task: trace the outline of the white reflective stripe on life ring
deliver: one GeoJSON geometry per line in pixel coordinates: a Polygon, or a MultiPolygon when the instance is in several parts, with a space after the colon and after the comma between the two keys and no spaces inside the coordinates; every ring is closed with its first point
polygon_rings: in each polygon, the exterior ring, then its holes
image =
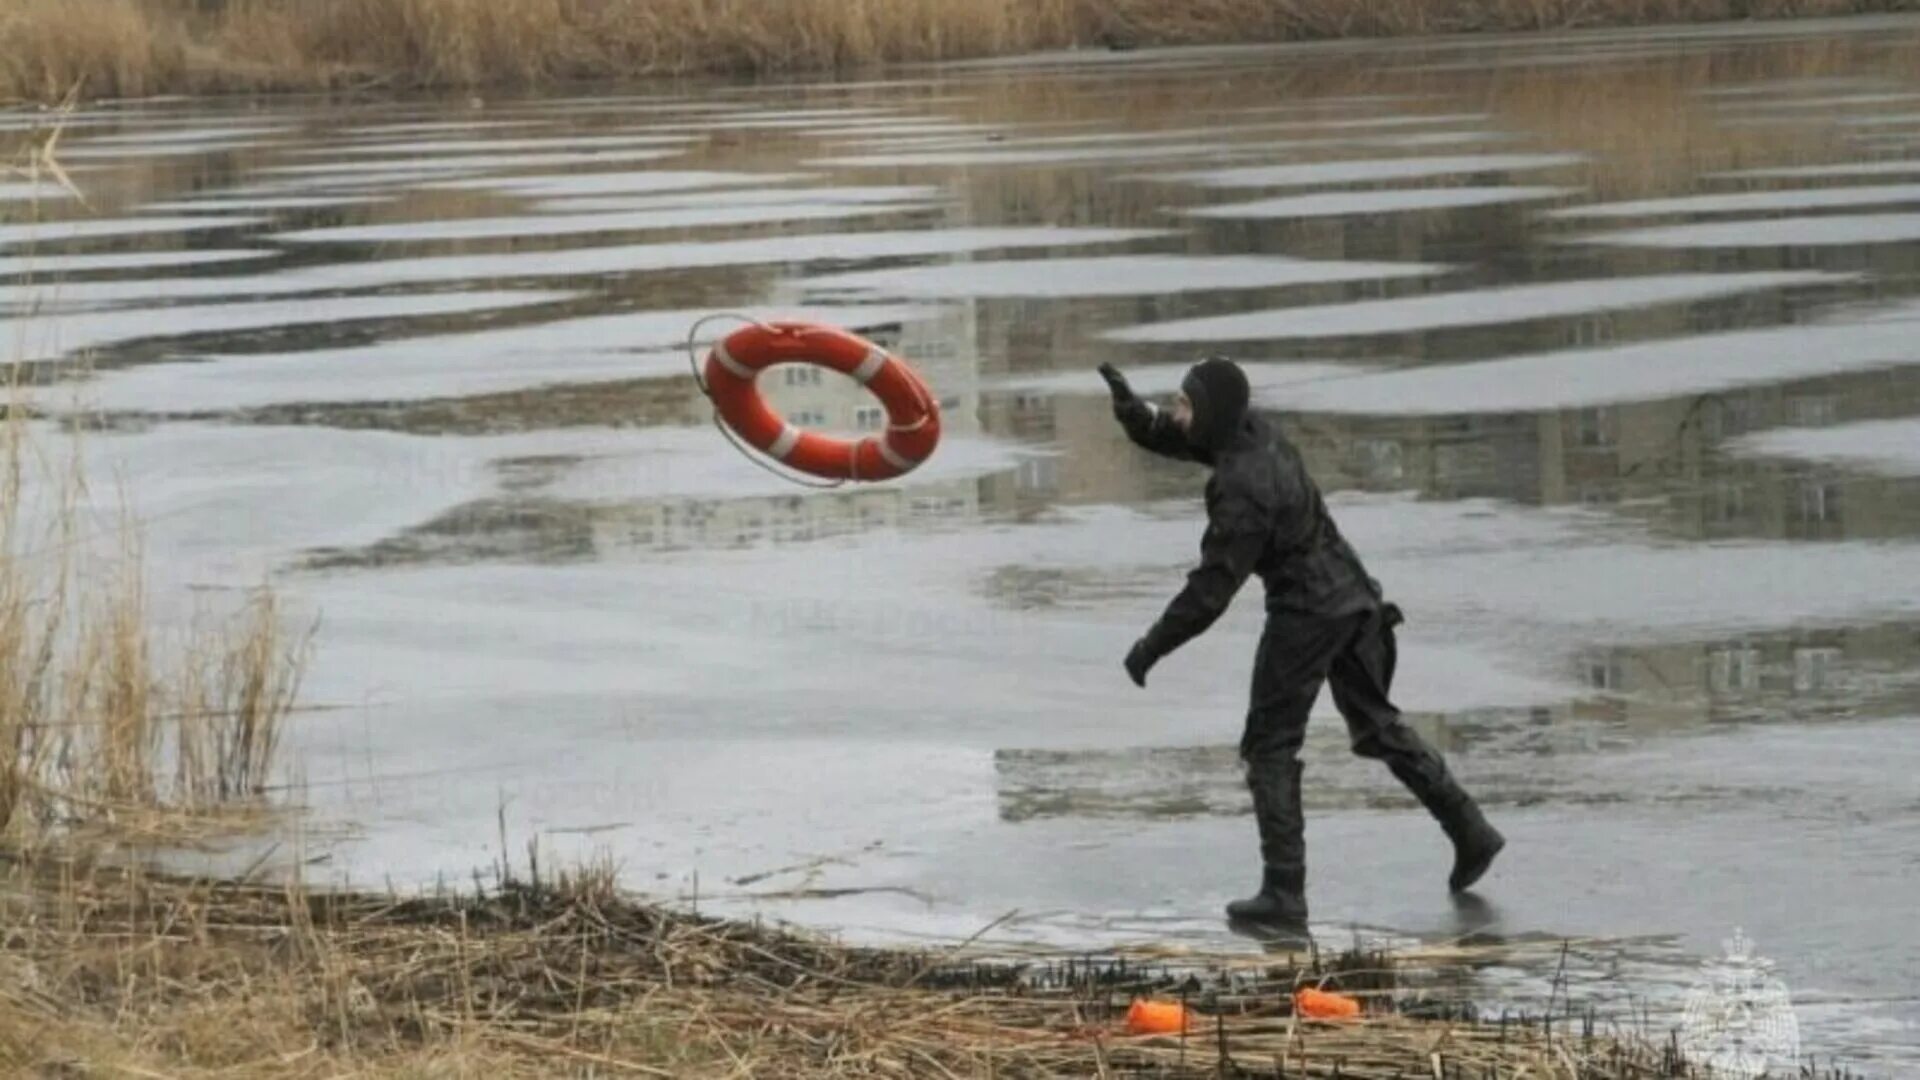
{"type": "Polygon", "coordinates": [[[911,469],[916,463],[902,456],[892,449],[885,439],[876,441],[878,452],[890,465],[903,472],[911,469]]]}
{"type": "Polygon", "coordinates": [[[791,453],[799,441],[802,434],[800,430],[791,424],[785,424],[780,434],[768,447],[766,452],[775,459],[784,461],[791,453]]]}
{"type": "Polygon", "coordinates": [[[730,353],[723,341],[715,345],[713,351],[714,356],[724,368],[737,377],[751,381],[755,376],[755,371],[734,358],[730,353]]]}
{"type": "Polygon", "coordinates": [[[887,354],[878,348],[870,348],[865,358],[859,366],[850,373],[852,377],[863,385],[869,383],[885,365],[889,358],[887,354]]]}

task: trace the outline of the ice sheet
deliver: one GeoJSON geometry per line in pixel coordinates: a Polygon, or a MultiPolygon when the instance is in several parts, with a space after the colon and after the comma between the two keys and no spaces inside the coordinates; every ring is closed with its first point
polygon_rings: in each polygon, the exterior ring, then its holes
{"type": "Polygon", "coordinates": [[[1578,188],[1538,186],[1463,186],[1446,188],[1393,189],[1372,191],[1332,192],[1185,208],[1181,212],[1195,217],[1233,219],[1274,219],[1381,214],[1476,207],[1565,197],[1580,193],[1578,188]]]}
{"type": "Polygon", "coordinates": [[[489,218],[448,219],[423,222],[334,227],[274,233],[270,239],[286,243],[386,243],[566,236],[796,221],[820,221],[879,215],[933,206],[925,200],[875,201],[869,202],[834,202],[692,207],[605,213],[539,214],[489,218]]]}
{"type": "Polygon", "coordinates": [[[307,267],[275,274],[270,281],[299,283],[302,289],[320,290],[447,282],[481,282],[503,278],[562,277],[764,264],[802,264],[818,261],[941,256],[983,251],[1104,245],[1165,236],[1160,229],[1041,227],[993,227],[836,233],[761,237],[703,242],[673,242],[486,254],[433,256],[307,267]]]}
{"type": "MultiPolygon", "coordinates": [[[[225,410],[291,403],[401,401],[505,392],[555,384],[680,376],[691,371],[686,351],[678,348],[697,319],[713,313],[705,308],[600,315],[506,328],[388,340],[364,346],[264,355],[220,356],[189,362],[156,364],[107,373],[90,388],[90,396],[101,408],[155,411],[225,410]]],[[[928,316],[931,309],[890,304],[804,307],[749,307],[745,313],[760,318],[825,322],[855,329],[911,321],[928,316]]]]}
{"type": "Polygon", "coordinates": [[[255,216],[207,217],[179,216],[93,219],[76,219],[0,225],[0,247],[49,246],[79,240],[244,228],[266,222],[267,218],[255,216]]]}
{"type": "Polygon", "coordinates": [[[1576,219],[1597,218],[1623,218],[1691,214],[1751,213],[1761,211],[1843,207],[1920,201],[1920,184],[1871,185],[1761,191],[1628,201],[1561,208],[1546,212],[1549,217],[1576,219]]]}
{"type": "Polygon", "coordinates": [[[1111,339],[1134,342],[1274,340],[1406,333],[1565,316],[1586,312],[1696,301],[1753,291],[1845,282],[1852,276],[1814,271],[1783,271],[1716,274],[1675,274],[1524,285],[1422,295],[1416,297],[1278,309],[1147,324],[1110,332],[1111,339]]]}
{"type": "Polygon", "coordinates": [[[1895,477],[1920,476],[1920,419],[1904,418],[1891,420],[1862,422],[1822,428],[1786,428],[1767,431],[1736,439],[1727,446],[1733,452],[1757,457],[1790,458],[1857,469],[1895,477]]]}
{"type": "Polygon", "coordinates": [[[522,176],[494,176],[430,183],[430,187],[460,190],[486,190],[533,198],[560,198],[593,195],[640,195],[671,191],[704,191],[722,188],[794,182],[812,179],[816,174],[792,172],[729,172],[705,170],[662,170],[658,171],[569,173],[522,176]]]}
{"type": "Polygon", "coordinates": [[[1920,362],[1911,345],[1920,310],[1910,304],[1894,309],[1905,319],[1791,326],[1700,335],[1607,348],[1578,349],[1482,362],[1408,369],[1324,383],[1274,395],[1269,402],[1304,411],[1390,415],[1495,414],[1584,407],[1653,400],[1851,372],[1891,368],[1920,362]]]}
{"type": "Polygon", "coordinates": [[[560,292],[517,291],[361,296],[152,308],[133,308],[82,314],[63,313],[35,314],[15,319],[9,327],[10,345],[20,362],[48,360],[110,345],[139,340],[363,320],[400,318],[495,310],[552,302],[575,294],[560,292]]]}
{"type": "Polygon", "coordinates": [[[1268,288],[1307,284],[1411,277],[1444,272],[1450,267],[1433,264],[1298,259],[1276,256],[1196,256],[1120,255],[1084,258],[982,261],[826,275],[805,280],[806,287],[822,290],[842,290],[902,297],[1053,297],[1137,295],[1191,291],[1268,288]]]}
{"type": "Polygon", "coordinates": [[[1153,174],[1140,178],[1160,183],[1189,183],[1204,187],[1229,188],[1279,187],[1376,182],[1464,174],[1528,171],[1575,166],[1587,160],[1582,154],[1490,154],[1353,160],[1241,167],[1153,174]]]}
{"type": "Polygon", "coordinates": [[[1920,214],[1826,215],[1667,226],[1588,234],[1573,238],[1571,242],[1616,246],[1676,249],[1680,250],[1752,247],[1821,246],[1903,243],[1920,240],[1920,214]]]}

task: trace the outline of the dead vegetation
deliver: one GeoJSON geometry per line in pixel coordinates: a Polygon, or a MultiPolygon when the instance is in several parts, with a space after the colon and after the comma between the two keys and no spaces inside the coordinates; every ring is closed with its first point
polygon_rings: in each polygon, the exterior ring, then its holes
{"type": "Polygon", "coordinates": [[[170,878],[122,866],[42,859],[13,866],[4,883],[8,933],[0,953],[0,1065],[13,1075],[127,1075],[193,1077],[687,1075],[803,1077],[1486,1077],[1611,1078],[1695,1076],[1669,1044],[1608,1035],[1578,1014],[1485,1022],[1406,1014],[1392,959],[1373,953],[1255,958],[1232,965],[1032,956],[976,961],[954,950],[922,953],[854,948],[750,925],[670,911],[621,896],[606,865],[548,880],[502,876],[480,891],[413,898],[305,890],[299,886],[170,878]],[[1121,1018],[1136,995],[1187,1001],[1203,1018],[1186,1036],[1128,1036],[1121,1018]],[[1293,1016],[1291,991],[1306,984],[1344,991],[1369,1003],[1361,1021],[1313,1021],[1293,1016]]]}
{"type": "Polygon", "coordinates": [[[130,521],[98,521],[83,509],[89,491],[77,449],[64,453],[29,438],[24,408],[14,408],[0,429],[0,838],[19,849],[60,842],[73,831],[102,827],[136,831],[251,803],[268,784],[281,725],[293,705],[304,657],[304,639],[287,638],[271,589],[253,590],[233,612],[204,612],[193,632],[168,641],[152,629],[137,527],[130,521]]]}
{"type": "Polygon", "coordinates": [[[1844,14],[1907,9],[1903,0],[1203,0],[1178,5],[1147,0],[365,0],[10,0],[0,11],[0,100],[52,101],[77,83],[93,98],[179,93],[356,87],[527,86],[570,80],[706,73],[747,74],[852,68],[883,62],[944,60],[1065,47],[1112,47],[1517,30],[1844,14]]]}

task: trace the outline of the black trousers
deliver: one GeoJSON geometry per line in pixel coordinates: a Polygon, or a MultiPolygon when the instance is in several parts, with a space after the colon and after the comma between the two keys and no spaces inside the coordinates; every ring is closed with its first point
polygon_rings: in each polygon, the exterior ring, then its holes
{"type": "Polygon", "coordinates": [[[1394,628],[1401,620],[1399,609],[1389,604],[1348,616],[1328,617],[1286,612],[1270,612],[1256,655],[1249,706],[1241,748],[1259,826],[1263,859],[1270,868],[1304,868],[1304,821],[1300,810],[1301,750],[1310,711],[1324,684],[1331,683],[1335,704],[1347,724],[1353,753],[1382,761],[1443,825],[1469,798],[1448,771],[1444,759],[1404,723],[1389,696],[1398,654],[1394,628]]]}

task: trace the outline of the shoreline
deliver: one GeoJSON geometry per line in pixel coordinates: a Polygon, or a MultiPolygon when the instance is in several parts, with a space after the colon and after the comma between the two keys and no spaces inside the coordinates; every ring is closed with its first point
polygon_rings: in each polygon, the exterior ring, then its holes
{"type": "Polygon", "coordinates": [[[1403,983],[1395,956],[1360,950],[1245,957],[968,953],[973,941],[922,950],[849,946],[813,935],[677,911],[618,891],[610,865],[592,865],[522,878],[496,864],[491,882],[414,896],[163,875],[141,867],[45,853],[8,860],[0,900],[15,931],[0,948],[0,969],[19,992],[0,994],[0,1063],[27,1071],[164,1075],[463,1075],[482,1069],[498,1077],[571,1074],[827,1077],[943,1075],[1233,1077],[1541,1076],[1574,1080],[1706,1075],[1680,1058],[1669,1033],[1609,1031],[1577,1000],[1548,1016],[1486,1016],[1403,983]],[[1196,1016],[1186,1035],[1131,1034],[1126,1017],[1132,1000],[1185,1004],[1196,1016]],[[1324,1020],[1295,1015],[1301,987],[1347,994],[1363,1003],[1360,1019],[1324,1020]]]}
{"type": "Polygon", "coordinates": [[[340,3],[196,3],[189,0],[23,0],[0,20],[10,55],[0,58],[0,107],[171,96],[429,90],[534,90],[658,79],[837,74],[902,64],[1002,60],[1051,51],[1116,52],[1165,47],[1380,41],[1632,28],[1729,25],[1909,12],[1904,0],[1725,0],[1677,5],[1666,0],[1616,0],[1599,7],[1574,0],[1368,3],[1363,0],[1313,0],[1280,8],[1258,0],[1218,0],[1198,8],[1172,9],[1147,0],[908,0],[881,8],[832,0],[805,0],[751,7],[717,18],[698,0],[515,0],[480,5],[456,0],[344,0],[340,3]]]}

